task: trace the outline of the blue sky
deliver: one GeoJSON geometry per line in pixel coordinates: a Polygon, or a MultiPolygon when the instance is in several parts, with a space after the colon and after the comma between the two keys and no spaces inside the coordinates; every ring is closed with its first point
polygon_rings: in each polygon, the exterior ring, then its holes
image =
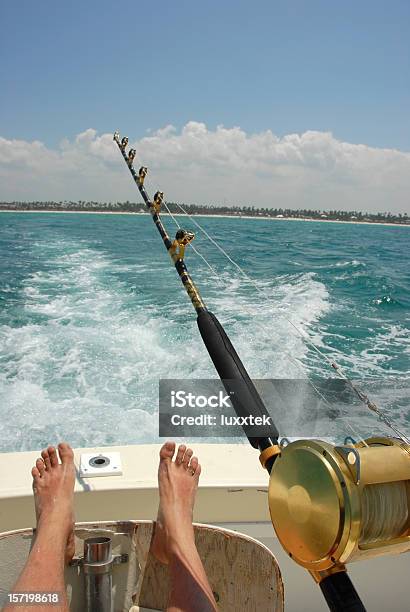
{"type": "Polygon", "coordinates": [[[126,0],[48,1],[1,2],[1,62],[0,135],[5,138],[38,139],[51,147],[91,127],[102,133],[118,128],[137,138],[168,123],[180,128],[191,120],[203,122],[212,130],[220,124],[230,127],[239,126],[249,134],[271,129],[278,136],[308,130],[331,131],[339,140],[410,151],[410,1],[284,1],[207,0],[203,2],[180,0],[142,2],[126,0]]]}
{"type": "Polygon", "coordinates": [[[65,199],[136,200],[135,187],[126,175],[111,138],[115,129],[128,135],[137,152],[136,162],[149,166],[155,190],[158,186],[174,201],[331,209],[410,212],[410,1],[365,0],[253,0],[169,0],[133,1],[95,0],[20,0],[0,3],[1,36],[0,41],[0,200],[65,199]]]}

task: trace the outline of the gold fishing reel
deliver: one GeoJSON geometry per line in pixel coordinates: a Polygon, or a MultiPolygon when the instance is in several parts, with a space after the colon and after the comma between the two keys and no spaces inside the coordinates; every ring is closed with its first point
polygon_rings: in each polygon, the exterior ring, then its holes
{"type": "Polygon", "coordinates": [[[308,570],[318,582],[331,573],[343,570],[345,563],[377,556],[400,553],[410,550],[410,445],[398,439],[382,438],[373,438],[350,446],[334,446],[325,442],[313,440],[300,440],[283,447],[277,456],[271,472],[269,488],[269,505],[272,522],[279,540],[290,557],[308,570]]]}

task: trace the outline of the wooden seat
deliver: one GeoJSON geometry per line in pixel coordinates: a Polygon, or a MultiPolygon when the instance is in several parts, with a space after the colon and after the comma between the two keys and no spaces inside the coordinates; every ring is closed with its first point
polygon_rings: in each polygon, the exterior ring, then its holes
{"type": "MultiPolygon", "coordinates": [[[[195,529],[196,544],[217,602],[219,610],[226,612],[270,612],[274,611],[281,612],[284,608],[284,590],[279,566],[272,552],[258,541],[245,535],[213,526],[196,524],[195,529]]],[[[113,592],[115,612],[140,612],[165,610],[169,594],[169,579],[167,566],[157,561],[149,551],[154,525],[152,521],[117,521],[100,523],[76,523],[75,535],[76,545],[76,559],[83,556],[83,540],[92,537],[103,536],[112,538],[112,554],[128,554],[128,562],[113,566],[113,592]]],[[[27,558],[33,538],[33,530],[27,529],[0,534],[0,592],[6,593],[11,590],[27,558]]],[[[84,575],[78,564],[66,568],[67,593],[70,603],[70,611],[79,612],[84,610],[84,575]]]]}

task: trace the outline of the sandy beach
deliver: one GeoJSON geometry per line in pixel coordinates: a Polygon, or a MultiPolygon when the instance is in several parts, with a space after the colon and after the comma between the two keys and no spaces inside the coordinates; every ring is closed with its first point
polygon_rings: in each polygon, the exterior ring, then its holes
{"type": "MultiPolygon", "coordinates": [[[[172,216],[181,217],[221,218],[238,219],[264,220],[275,221],[301,221],[308,222],[331,223],[345,224],[382,226],[393,227],[405,227],[410,228],[410,224],[403,224],[383,222],[359,221],[349,221],[326,219],[298,218],[288,217],[255,216],[239,215],[207,214],[199,214],[187,215],[183,213],[173,213],[172,216]]],[[[150,214],[147,212],[142,212],[136,213],[132,212],[110,211],[72,211],[66,210],[62,211],[54,210],[8,210],[0,209],[0,213],[16,213],[21,214],[25,213],[42,214],[81,214],[104,215],[140,215],[142,216],[150,214]]],[[[171,216],[166,211],[160,216],[171,216]]]]}

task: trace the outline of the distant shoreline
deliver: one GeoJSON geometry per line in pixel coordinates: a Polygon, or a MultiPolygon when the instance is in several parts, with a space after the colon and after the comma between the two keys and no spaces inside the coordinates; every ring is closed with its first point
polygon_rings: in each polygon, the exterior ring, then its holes
{"type": "MultiPolygon", "coordinates": [[[[213,214],[193,214],[187,215],[183,213],[172,213],[172,216],[184,217],[189,216],[193,217],[210,218],[248,219],[255,220],[284,221],[301,221],[308,222],[331,223],[354,225],[367,225],[376,226],[399,227],[405,227],[410,228],[410,223],[407,224],[382,222],[364,221],[348,221],[332,219],[318,219],[299,217],[277,217],[258,215],[259,216],[245,215],[213,214]]],[[[147,216],[151,213],[145,212],[136,212],[106,211],[85,211],[63,210],[22,210],[0,209],[0,213],[37,214],[80,214],[103,215],[120,215],[143,216],[147,216]]],[[[166,211],[160,216],[171,216],[166,211]]]]}

